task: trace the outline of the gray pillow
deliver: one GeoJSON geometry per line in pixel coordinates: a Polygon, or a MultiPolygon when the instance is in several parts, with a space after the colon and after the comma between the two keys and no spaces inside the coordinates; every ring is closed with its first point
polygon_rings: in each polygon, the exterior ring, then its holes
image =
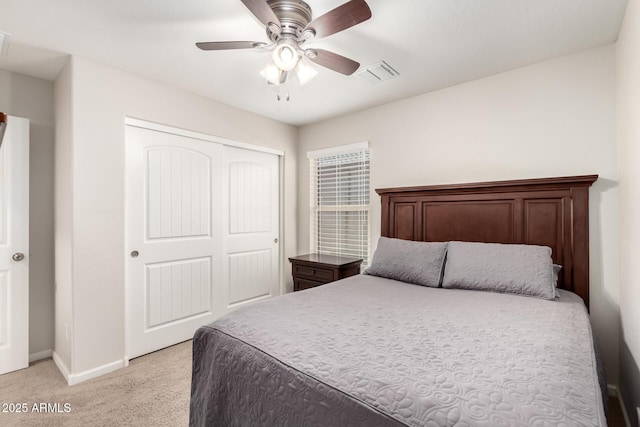
{"type": "Polygon", "coordinates": [[[383,237],[379,237],[378,245],[370,266],[364,273],[375,276],[392,279],[414,284],[431,287],[439,287],[448,243],[434,242],[419,242],[383,237]]]}
{"type": "Polygon", "coordinates": [[[445,271],[442,287],[449,288],[480,290],[527,295],[551,300],[555,298],[555,283],[553,279],[553,270],[550,247],[543,246],[508,244],[459,242],[449,242],[445,271]]]}
{"type": "Polygon", "coordinates": [[[552,267],[552,273],[554,288],[555,298],[559,298],[561,296],[560,295],[557,289],[559,277],[559,273],[562,268],[562,265],[557,264],[553,264],[552,267]]]}

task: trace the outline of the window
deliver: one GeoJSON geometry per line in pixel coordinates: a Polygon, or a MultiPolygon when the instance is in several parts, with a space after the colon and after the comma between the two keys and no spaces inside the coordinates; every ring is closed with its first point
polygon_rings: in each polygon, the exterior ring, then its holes
{"type": "Polygon", "coordinates": [[[368,143],[361,143],[324,150],[309,152],[311,176],[310,180],[311,188],[310,197],[311,207],[310,230],[310,248],[312,252],[341,256],[363,258],[363,267],[369,263],[370,209],[370,165],[368,143]]]}

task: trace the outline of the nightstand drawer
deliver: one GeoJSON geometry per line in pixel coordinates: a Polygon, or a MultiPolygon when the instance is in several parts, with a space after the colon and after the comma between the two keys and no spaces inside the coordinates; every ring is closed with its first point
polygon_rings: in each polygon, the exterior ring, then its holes
{"type": "Polygon", "coordinates": [[[310,279],[323,282],[330,281],[334,280],[334,273],[332,269],[328,269],[308,266],[296,264],[294,267],[294,271],[293,273],[296,278],[301,278],[310,279]]]}
{"type": "Polygon", "coordinates": [[[316,282],[304,279],[297,278],[295,279],[294,280],[294,289],[295,291],[299,291],[312,288],[323,285],[325,283],[321,282],[316,282]]]}

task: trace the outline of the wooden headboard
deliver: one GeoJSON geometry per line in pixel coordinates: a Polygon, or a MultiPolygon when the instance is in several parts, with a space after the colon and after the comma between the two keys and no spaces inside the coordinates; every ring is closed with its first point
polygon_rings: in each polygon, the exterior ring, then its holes
{"type": "Polygon", "coordinates": [[[418,241],[468,241],[502,243],[518,243],[551,246],[554,263],[562,265],[558,286],[580,295],[589,307],[589,188],[598,175],[566,177],[412,187],[376,189],[381,198],[381,236],[418,241]]]}

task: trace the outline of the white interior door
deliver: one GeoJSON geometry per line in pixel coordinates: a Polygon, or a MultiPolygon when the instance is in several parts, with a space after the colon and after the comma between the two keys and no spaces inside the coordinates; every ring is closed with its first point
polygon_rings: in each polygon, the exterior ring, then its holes
{"type": "Polygon", "coordinates": [[[215,319],[226,310],[222,298],[222,212],[220,207],[222,183],[222,145],[168,133],[126,125],[127,155],[127,228],[126,232],[127,316],[127,357],[132,358],[191,338],[198,327],[215,319]]]}
{"type": "Polygon", "coordinates": [[[224,268],[225,300],[230,308],[280,294],[279,207],[279,159],[277,155],[233,147],[224,146],[224,198],[226,206],[224,210],[224,268]]]}
{"type": "Polygon", "coordinates": [[[29,204],[29,120],[9,116],[3,142],[0,148],[0,374],[28,367],[29,349],[28,345],[29,335],[29,279],[28,275],[29,265],[28,261],[29,204]]]}

